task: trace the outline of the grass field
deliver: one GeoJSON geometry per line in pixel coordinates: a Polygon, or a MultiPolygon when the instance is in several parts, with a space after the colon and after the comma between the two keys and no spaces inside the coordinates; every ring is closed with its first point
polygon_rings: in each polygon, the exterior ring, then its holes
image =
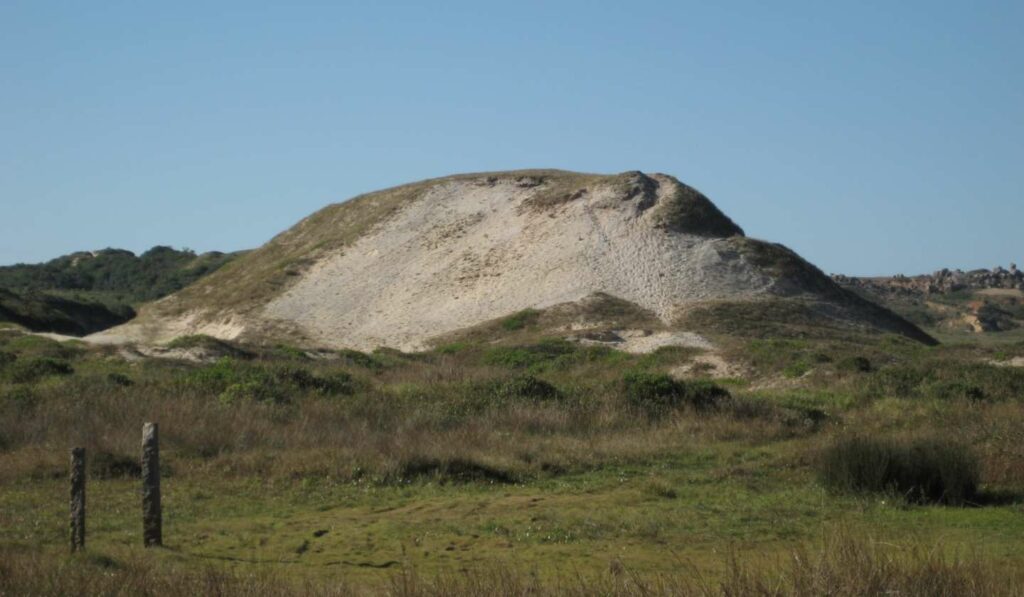
{"type": "MultiPolygon", "coordinates": [[[[465,342],[422,354],[303,351],[292,347],[232,347],[229,357],[206,363],[146,359],[129,362],[114,350],[69,345],[7,331],[0,344],[0,594],[121,593],[240,593],[541,594],[547,593],[610,594],[855,594],[898,590],[905,594],[1018,594],[1024,590],[1024,407],[1024,369],[991,364],[1024,355],[1024,342],[964,343],[928,347],[893,337],[768,340],[717,339],[721,355],[747,374],[733,379],[673,381],[659,376],[694,361],[700,350],[664,349],[650,355],[632,355],[550,339],[493,345],[465,342]],[[961,447],[978,464],[978,492],[963,506],[913,501],[892,491],[846,493],[824,484],[821,456],[839,441],[852,437],[920,439],[961,447]],[[165,548],[143,550],[137,459],[143,421],[159,421],[163,443],[165,548]],[[88,540],[86,554],[67,554],[67,450],[86,446],[91,463],[88,485],[88,540]]],[[[219,346],[201,337],[180,344],[219,346]]]]}

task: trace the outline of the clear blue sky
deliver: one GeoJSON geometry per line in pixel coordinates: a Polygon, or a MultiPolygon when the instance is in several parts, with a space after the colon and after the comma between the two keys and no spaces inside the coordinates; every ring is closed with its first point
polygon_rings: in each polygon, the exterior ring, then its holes
{"type": "Polygon", "coordinates": [[[56,2],[4,0],[0,10],[0,264],[44,260],[70,251],[114,246],[139,251],[156,244],[222,251],[255,247],[327,203],[398,183],[458,172],[539,167],[610,173],[635,169],[670,173],[704,192],[753,236],[785,243],[827,271],[856,274],[917,273],[943,267],[990,267],[1024,259],[1024,2],[522,2],[350,2],[56,2]]]}

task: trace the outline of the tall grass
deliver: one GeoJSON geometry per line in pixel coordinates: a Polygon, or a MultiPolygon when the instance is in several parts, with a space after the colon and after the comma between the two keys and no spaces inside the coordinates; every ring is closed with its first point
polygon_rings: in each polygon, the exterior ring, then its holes
{"type": "MultiPolygon", "coordinates": [[[[707,383],[675,381],[664,375],[640,372],[623,378],[623,368],[664,368],[693,355],[671,351],[640,357],[556,340],[498,351],[480,348],[454,354],[359,353],[345,350],[326,361],[295,351],[247,349],[247,359],[226,358],[207,364],[149,360],[130,364],[97,351],[79,354],[73,361],[74,374],[51,371],[30,383],[0,382],[0,479],[62,476],[66,448],[76,444],[116,462],[136,456],[138,429],[143,421],[161,422],[165,455],[180,474],[218,470],[219,474],[297,477],[320,476],[388,482],[421,460],[440,463],[438,471],[456,470],[466,464],[502,470],[509,478],[528,479],[558,471],[585,470],[609,461],[626,462],[680,449],[696,438],[721,434],[752,439],[788,436],[813,431],[796,426],[775,407],[707,412],[678,409],[687,405],[703,410],[728,392],[707,383]]],[[[31,358],[19,353],[5,368],[31,358]]]]}
{"type": "Polygon", "coordinates": [[[978,460],[966,447],[956,442],[933,437],[906,439],[872,437],[864,434],[841,438],[824,452],[820,468],[823,483],[835,491],[858,493],[888,493],[916,503],[936,503],[962,505],[976,498],[981,469],[978,460]]]}

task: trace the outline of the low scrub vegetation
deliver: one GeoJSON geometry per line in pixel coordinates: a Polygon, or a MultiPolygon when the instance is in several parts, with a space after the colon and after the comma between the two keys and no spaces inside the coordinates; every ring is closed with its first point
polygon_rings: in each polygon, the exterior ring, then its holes
{"type": "Polygon", "coordinates": [[[701,412],[710,409],[731,397],[728,391],[712,382],[699,380],[693,381],[678,380],[665,374],[658,374],[643,372],[630,372],[623,377],[624,394],[628,402],[650,416],[654,417],[663,416],[667,413],[685,407],[691,407],[701,412]]]}
{"type": "Polygon", "coordinates": [[[291,365],[270,365],[241,361],[225,356],[212,365],[202,367],[188,374],[180,382],[186,387],[205,393],[216,394],[221,402],[229,403],[244,400],[260,402],[283,404],[304,393],[310,392],[326,396],[346,395],[352,393],[354,389],[352,376],[344,371],[316,374],[304,368],[291,365]]]}
{"type": "MultiPolygon", "coordinates": [[[[666,348],[642,356],[552,338],[494,344],[469,341],[421,353],[336,351],[223,343],[224,352],[196,350],[188,358],[125,360],[115,348],[72,345],[11,332],[0,340],[0,593],[66,593],[74,580],[90,583],[84,592],[131,593],[145,580],[164,593],[199,592],[270,594],[384,591],[396,594],[759,594],[944,594],[935,587],[950,587],[958,594],[999,594],[989,562],[1014,570],[1023,565],[1016,542],[1024,529],[1019,513],[1024,487],[1024,411],[1014,371],[984,365],[999,351],[1001,361],[1024,355],[1024,346],[916,348],[899,339],[720,341],[717,355],[690,348],[666,348]],[[136,551],[139,429],[143,421],[160,422],[168,508],[168,551],[136,551]],[[85,557],[65,558],[67,448],[84,446],[90,459],[90,551],[85,557]],[[857,538],[830,545],[820,539],[836,520],[856,526],[857,538]],[[985,395],[939,391],[958,377],[985,395]],[[937,537],[953,538],[953,548],[934,552],[922,547],[937,537]],[[731,369],[694,367],[710,357],[728,359],[731,369]],[[958,546],[980,551],[975,559],[956,558],[958,546]],[[906,538],[905,550],[879,548],[906,538]],[[183,579],[172,588],[165,575],[183,579]]],[[[212,346],[206,337],[182,341],[193,348],[212,346]]]]}
{"type": "Polygon", "coordinates": [[[61,375],[71,375],[74,371],[70,363],[65,360],[47,357],[31,357],[17,360],[4,367],[4,376],[13,383],[33,383],[50,376],[61,375]]]}
{"type": "Polygon", "coordinates": [[[501,327],[507,331],[514,331],[523,329],[530,325],[534,324],[539,317],[540,312],[533,309],[526,309],[501,320],[501,327]]]}

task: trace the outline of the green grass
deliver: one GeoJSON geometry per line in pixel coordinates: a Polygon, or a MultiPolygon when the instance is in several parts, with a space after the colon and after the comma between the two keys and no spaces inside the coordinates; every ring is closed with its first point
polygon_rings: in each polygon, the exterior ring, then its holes
{"type": "MultiPolygon", "coordinates": [[[[1012,356],[1024,347],[969,345],[927,348],[888,338],[734,340],[721,350],[750,374],[727,383],[672,378],[667,373],[701,353],[672,347],[647,355],[632,355],[554,339],[484,346],[469,342],[420,354],[336,352],[310,357],[276,347],[242,346],[249,358],[197,363],[169,360],[124,361],[107,348],[67,347],[42,338],[1,337],[0,437],[0,554],[39,554],[48,562],[61,562],[66,549],[67,449],[80,444],[90,455],[88,556],[123,571],[142,565],[198,573],[209,568],[251,579],[263,574],[293,582],[379,586],[408,569],[430,580],[455,570],[488,571],[514,565],[547,583],[568,569],[594,578],[621,567],[641,577],[678,573],[681,560],[710,579],[730,578],[728,553],[743,561],[787,557],[795,550],[818,548],[837,527],[887,544],[944,545],[943,557],[966,551],[1006,570],[1022,568],[1024,411],[1016,372],[982,365],[998,350],[1012,356]],[[822,456],[850,431],[896,438],[938,435],[970,449],[977,459],[978,507],[951,507],[893,498],[893,491],[836,491],[818,475],[822,456]],[[136,469],[141,423],[154,420],[161,424],[166,550],[141,550],[136,469]],[[19,362],[63,357],[74,373],[15,382],[3,373],[19,362]],[[957,377],[982,390],[984,399],[941,389],[957,377]],[[809,366],[800,376],[787,375],[796,362],[809,366]]],[[[927,469],[933,461],[910,452],[900,461],[927,469]]]]}

